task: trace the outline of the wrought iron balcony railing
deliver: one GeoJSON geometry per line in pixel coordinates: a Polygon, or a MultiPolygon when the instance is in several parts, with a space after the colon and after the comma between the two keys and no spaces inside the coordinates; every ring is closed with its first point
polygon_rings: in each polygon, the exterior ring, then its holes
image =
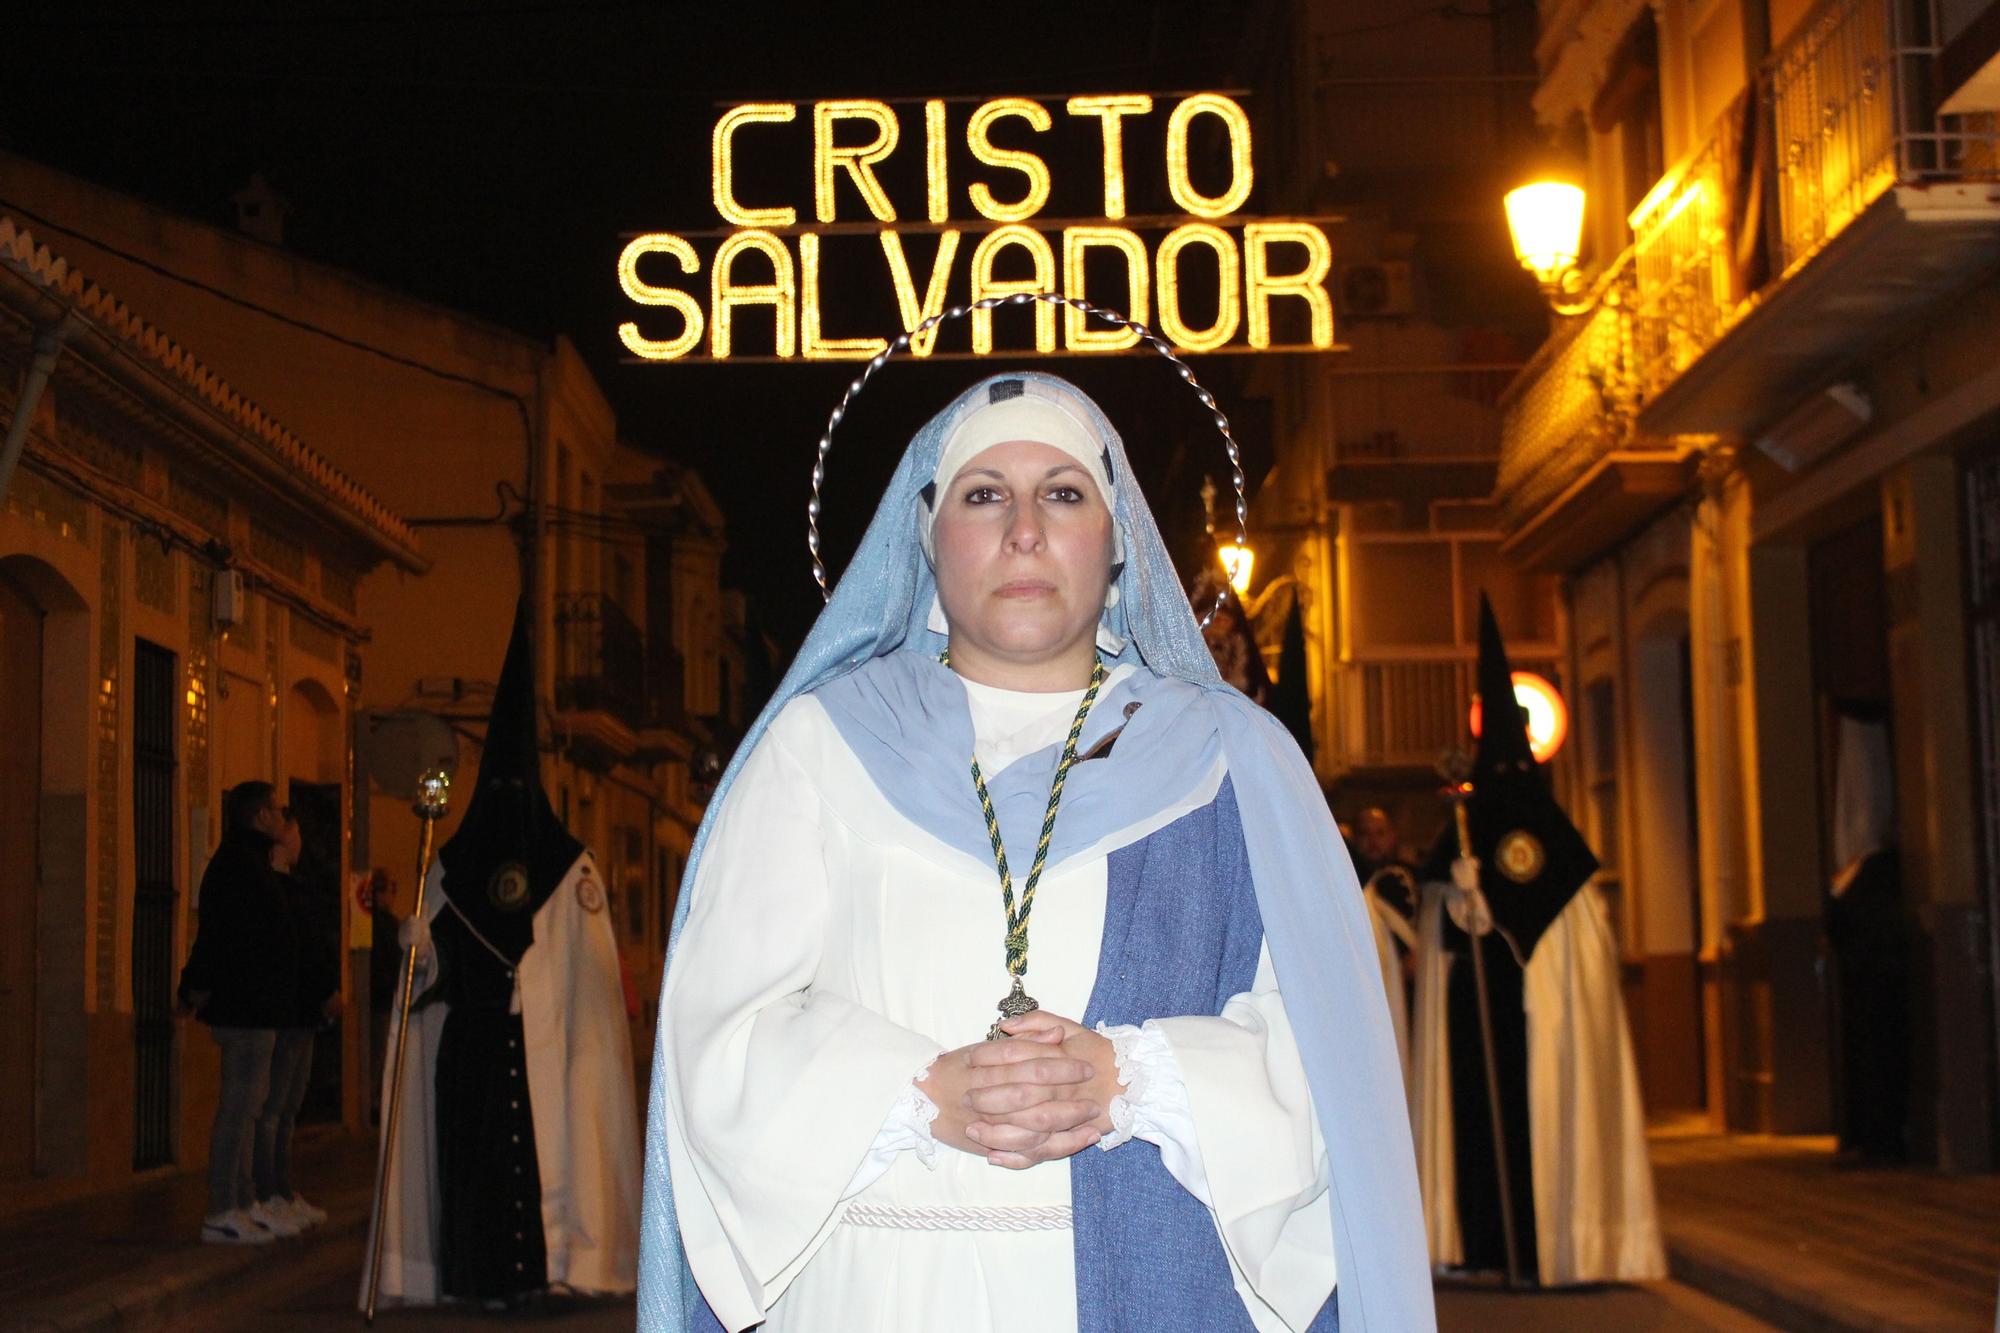
{"type": "MultiPolygon", "coordinates": [[[[1383,653],[1341,664],[1336,670],[1334,688],[1337,725],[1334,762],[1339,769],[1368,768],[1430,769],[1447,751],[1470,744],[1468,713],[1477,669],[1473,650],[1444,649],[1427,652],[1383,653]]],[[[1555,661],[1533,652],[1513,663],[1519,669],[1537,672],[1552,680],[1558,679],[1555,661]]]]}
{"type": "Polygon", "coordinates": [[[1723,172],[1724,134],[1719,133],[1657,183],[1629,218],[1634,238],[1629,254],[1632,271],[1632,393],[1640,400],[1653,396],[1682,372],[1726,330],[1738,305],[1730,259],[1729,188],[1723,172]]]}
{"type": "Polygon", "coordinates": [[[1639,392],[1638,337],[1632,304],[1636,285],[1631,265],[1622,261],[1606,281],[1604,300],[1588,314],[1564,321],[1521,374],[1503,402],[1502,443],[1496,486],[1502,527],[1516,527],[1556,497],[1597,459],[1630,439],[1639,392]]]}
{"type": "Polygon", "coordinates": [[[1589,314],[1564,323],[1508,391],[1497,490],[1504,527],[1514,530],[1612,450],[1647,447],[1637,428],[1639,411],[1668,392],[1725,335],[1893,186],[2000,179],[2000,136],[1993,119],[1936,115],[1930,71],[1938,51],[1936,0],[1824,0],[1765,62],[1752,89],[1718,123],[1708,140],[1660,181],[1629,217],[1634,240],[1602,279],[1602,302],[1589,314]]]}
{"type": "Polygon", "coordinates": [[[1891,0],[1825,0],[1766,63],[1764,92],[1773,129],[1778,187],[1779,273],[1788,271],[1894,185],[1993,176],[1995,134],[1990,124],[1973,125],[1967,118],[1937,116],[1932,109],[1932,71],[1939,52],[1939,20],[1935,1],[1910,5],[1891,0]]]}
{"type": "Polygon", "coordinates": [[[556,705],[560,711],[606,712],[634,730],[647,722],[646,658],[643,634],[617,602],[601,594],[571,594],[557,597],[554,618],[557,656],[556,705]]]}

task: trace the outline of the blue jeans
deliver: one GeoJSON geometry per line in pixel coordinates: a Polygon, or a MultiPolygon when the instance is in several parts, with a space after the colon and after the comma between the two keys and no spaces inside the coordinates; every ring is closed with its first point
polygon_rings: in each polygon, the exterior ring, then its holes
{"type": "Polygon", "coordinates": [[[255,1122],[253,1176],[256,1199],[289,1198],[293,1192],[290,1175],[292,1137],[297,1115],[306,1094],[311,1067],[315,1033],[311,1028],[278,1029],[271,1061],[268,1091],[255,1122]]]}
{"type": "Polygon", "coordinates": [[[269,1092],[273,1053],[279,1033],[276,1029],[214,1026],[210,1031],[221,1052],[221,1083],[211,1137],[208,1171],[208,1211],[213,1216],[255,1203],[252,1174],[254,1124],[269,1092]]]}

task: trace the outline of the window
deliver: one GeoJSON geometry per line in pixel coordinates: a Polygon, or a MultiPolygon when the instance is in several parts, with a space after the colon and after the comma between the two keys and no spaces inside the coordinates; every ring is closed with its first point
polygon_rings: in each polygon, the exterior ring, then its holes
{"type": "Polygon", "coordinates": [[[1660,96],[1658,32],[1651,8],[1645,8],[1629,30],[1608,65],[1606,77],[1591,108],[1590,122],[1595,133],[1612,136],[1615,159],[1620,164],[1623,214],[1629,214],[1665,173],[1662,105],[1660,96]]]}
{"type": "MultiPolygon", "coordinates": [[[[555,525],[556,541],[556,580],[555,591],[559,594],[574,591],[573,542],[571,524],[559,523],[555,525]]],[[[571,458],[569,448],[559,443],[556,450],[555,479],[555,505],[558,518],[567,517],[566,512],[571,507],[571,458]]]]}
{"type": "Polygon", "coordinates": [[[175,1083],[175,1025],[171,1013],[174,979],[174,925],[178,896],[175,877],[175,811],[177,660],[172,652],[140,639],[134,645],[132,752],[132,822],[134,869],[132,976],[135,1048],[135,1169],[166,1165],[174,1161],[175,1083]]]}
{"type": "Polygon", "coordinates": [[[1586,767],[1592,842],[1607,877],[1615,876],[1620,859],[1619,832],[1616,699],[1614,681],[1607,677],[1594,681],[1585,689],[1586,767]]]}
{"type": "Polygon", "coordinates": [[[629,615],[632,611],[634,587],[633,562],[628,554],[614,551],[610,558],[611,566],[608,591],[612,600],[629,615]]]}
{"type": "Polygon", "coordinates": [[[647,896],[644,891],[646,860],[642,830],[625,825],[618,830],[618,843],[621,851],[619,873],[628,918],[627,923],[630,940],[643,944],[646,938],[647,896]]]}

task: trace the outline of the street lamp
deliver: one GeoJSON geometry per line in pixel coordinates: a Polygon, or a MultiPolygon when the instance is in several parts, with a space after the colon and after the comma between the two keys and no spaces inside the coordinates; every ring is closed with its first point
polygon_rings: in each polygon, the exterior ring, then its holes
{"type": "MultiPolygon", "coordinates": [[[[1531,752],[1538,763],[1547,763],[1564,744],[1568,729],[1568,710],[1560,693],[1548,680],[1534,673],[1515,670],[1511,676],[1516,705],[1524,711],[1531,752]]],[[[1482,731],[1483,713],[1481,698],[1475,694],[1470,705],[1469,726],[1472,734],[1476,739],[1482,731]]]]}
{"type": "Polygon", "coordinates": [[[1513,189],[1503,198],[1515,252],[1521,264],[1534,274],[1557,314],[1571,315],[1585,313],[1597,303],[1597,292],[1576,300],[1586,280],[1578,266],[1586,195],[1582,188],[1560,180],[1542,180],[1513,189]]]}

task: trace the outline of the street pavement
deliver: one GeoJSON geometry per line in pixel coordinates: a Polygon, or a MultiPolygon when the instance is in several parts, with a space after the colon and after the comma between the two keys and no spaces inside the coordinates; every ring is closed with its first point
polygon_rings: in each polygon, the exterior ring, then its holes
{"type": "Polygon", "coordinates": [[[2000,1273],[2000,1175],[1946,1175],[1920,1168],[1839,1170],[1831,1138],[1662,1134],[1653,1138],[1652,1155],[1662,1225],[1674,1274],[1786,1326],[1822,1329],[1993,1333],[1996,1275],[2000,1273]]]}
{"type": "MultiPolygon", "coordinates": [[[[1439,1291],[1440,1333],[1508,1333],[1512,1330],[1618,1330],[1622,1333],[1772,1333],[1773,1327],[1679,1284],[1667,1282],[1556,1293],[1512,1293],[1489,1288],[1446,1287],[1439,1291]]],[[[260,1333],[277,1328],[292,1333],[355,1333],[359,1323],[354,1307],[361,1248],[357,1239],[315,1256],[309,1275],[293,1267],[269,1281],[243,1284],[228,1303],[202,1311],[198,1327],[213,1333],[260,1333]]],[[[376,1328],[384,1333],[467,1333],[516,1327],[541,1333],[629,1333],[635,1323],[632,1301],[589,1302],[552,1299],[523,1309],[494,1313],[463,1309],[389,1309],[378,1313],[376,1328]]]]}
{"type": "MultiPolygon", "coordinates": [[[[206,1309],[187,1327],[207,1333],[264,1333],[281,1328],[286,1333],[355,1333],[363,1327],[357,1308],[358,1276],[363,1258],[358,1237],[351,1243],[332,1248],[306,1275],[295,1268],[273,1280],[241,1283],[226,1302],[206,1309]]],[[[378,1333],[454,1333],[511,1328],[551,1333],[632,1333],[636,1311],[631,1297],[612,1300],[550,1298],[512,1310],[492,1313],[463,1307],[378,1309],[375,1327],[378,1333]]]]}
{"type": "MultiPolygon", "coordinates": [[[[1737,1138],[1655,1140],[1662,1217],[1676,1274],[1709,1294],[1675,1283],[1529,1295],[1451,1285],[1439,1293],[1440,1326],[1449,1333],[1491,1330],[1765,1330],[1773,1326],[1858,1333],[1862,1330],[1993,1330],[1993,1274],[2000,1269],[2000,1177],[1948,1178],[1925,1172],[1837,1172],[1827,1165],[1831,1147],[1812,1141],[1737,1138]],[[1714,1299],[1723,1295],[1771,1323],[1714,1299]]],[[[0,1333],[123,1333],[127,1330],[356,1330],[354,1303],[373,1175],[373,1145],[366,1137],[314,1130],[297,1163],[302,1188],[332,1214],[327,1225],[306,1238],[255,1251],[197,1245],[204,1182],[196,1172],[164,1176],[119,1193],[0,1218],[0,1333]]],[[[548,1304],[500,1315],[464,1310],[384,1310],[378,1326],[413,1333],[518,1325],[595,1331],[633,1328],[632,1304],[548,1304]]]]}
{"type": "Polygon", "coordinates": [[[1514,1330],[1564,1330],[1629,1333],[1697,1333],[1714,1329],[1729,1333],[1775,1333],[1776,1328],[1691,1288],[1669,1281],[1632,1286],[1598,1287],[1552,1292],[1509,1292],[1493,1288],[1441,1286],[1437,1294],[1439,1333],[1510,1333],[1514,1330]]]}

